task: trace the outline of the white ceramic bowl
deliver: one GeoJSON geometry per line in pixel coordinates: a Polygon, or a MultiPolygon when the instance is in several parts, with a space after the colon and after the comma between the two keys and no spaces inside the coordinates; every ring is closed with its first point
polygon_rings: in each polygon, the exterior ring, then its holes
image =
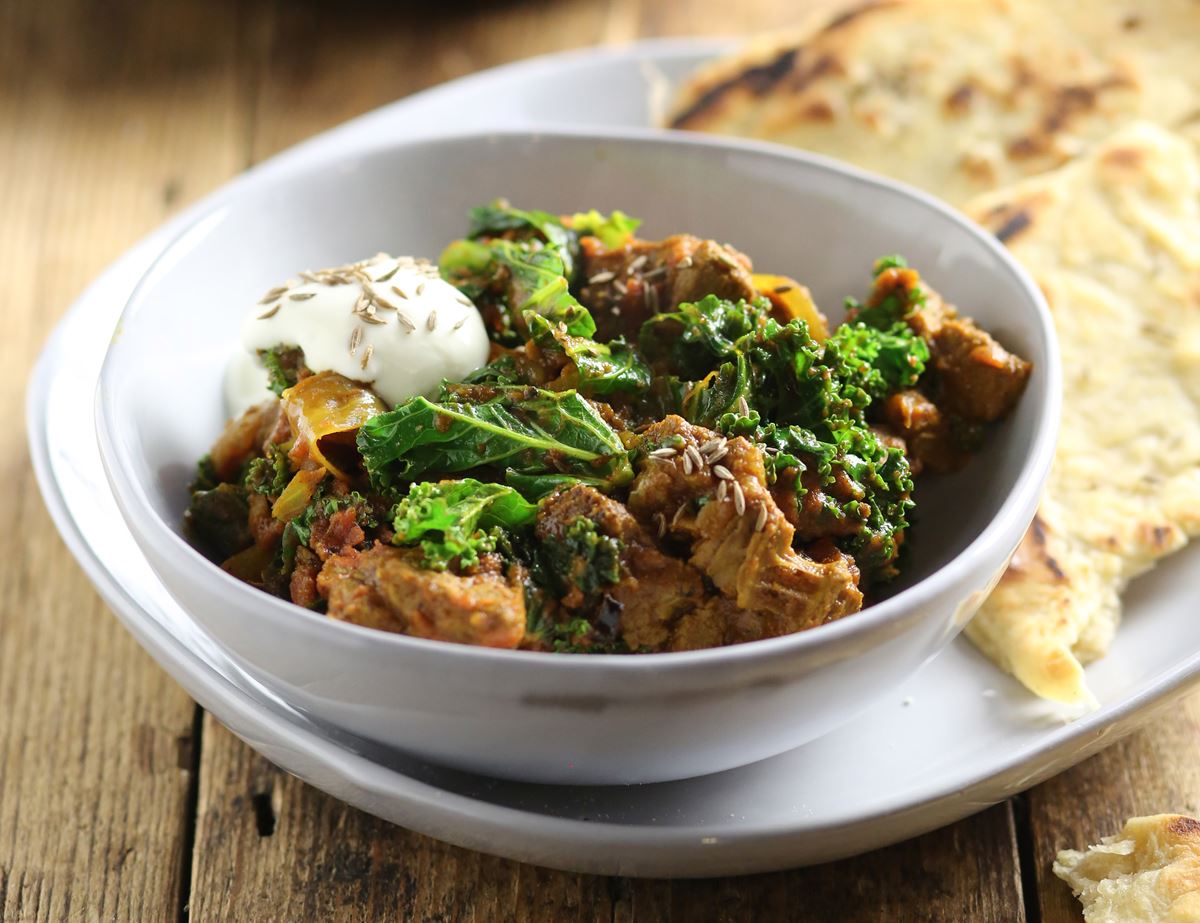
{"type": "Polygon", "coordinates": [[[1053,454],[1059,410],[1059,367],[1052,325],[1038,290],[995,241],[931,197],[827,160],[761,145],[663,133],[560,133],[469,136],[376,146],[257,170],[214,197],[213,208],[167,248],[131,297],[103,367],[97,405],[100,450],[121,511],[151,564],[185,609],[259,679],[317,718],[438,762],[496,776],[555,783],[628,783],[683,778],[746,764],[796,747],[838,725],[909,676],[957,634],[993,585],[1031,519],[1053,454]],[[620,208],[644,218],[649,237],[684,231],[730,242],[753,257],[758,268],[801,278],[836,320],[843,295],[865,292],[874,257],[900,251],[945,295],[1035,364],[1033,376],[1014,417],[991,433],[986,450],[958,475],[920,481],[911,566],[888,599],[845,620],[792,636],[708,651],[611,657],[499,651],[393,635],[332,621],[243,585],[192,550],[180,533],[187,481],[224,423],[221,382],[245,312],[261,292],[303,268],[337,264],[382,251],[432,256],[464,231],[467,208],[498,196],[549,211],[620,208]]]}

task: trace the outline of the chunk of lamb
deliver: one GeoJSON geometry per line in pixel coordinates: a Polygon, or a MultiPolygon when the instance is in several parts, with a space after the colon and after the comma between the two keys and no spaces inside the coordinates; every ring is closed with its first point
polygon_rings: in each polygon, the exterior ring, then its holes
{"type": "Polygon", "coordinates": [[[581,302],[591,310],[597,325],[597,338],[606,342],[621,334],[635,340],[643,322],[658,312],[672,310],[680,303],[698,300],[710,294],[733,300],[754,298],[756,294],[749,258],[731,247],[684,234],[657,241],[635,240],[621,248],[610,250],[603,248],[596,237],[583,238],[581,302]]]}
{"type": "Polygon", "coordinates": [[[929,345],[937,387],[933,399],[941,409],[972,423],[993,423],[1010,412],[1022,394],[1032,369],[1030,363],[1006,349],[988,332],[980,328],[969,318],[961,317],[955,307],[947,303],[911,269],[895,267],[884,270],[877,277],[868,305],[878,304],[892,296],[913,307],[905,322],[929,345]],[[923,303],[918,294],[918,287],[924,294],[923,303]]]}
{"type": "MultiPolygon", "coordinates": [[[[727,642],[728,627],[736,608],[730,601],[707,593],[700,571],[660,551],[649,534],[622,504],[585,485],[577,485],[550,497],[540,505],[535,533],[541,542],[563,541],[573,524],[582,517],[594,523],[598,533],[621,540],[621,576],[617,583],[603,589],[604,593],[619,612],[618,632],[630,650],[670,651],[699,649],[722,645],[727,642]]],[[[582,610],[588,605],[582,593],[565,593],[561,605],[586,617],[592,614],[582,610]]]]}
{"type": "Polygon", "coordinates": [[[647,455],[640,462],[629,500],[629,510],[643,523],[658,523],[673,538],[689,544],[689,563],[701,570],[721,592],[731,597],[745,613],[735,632],[737,641],[788,634],[840,618],[860,610],[862,602],[854,560],[832,549],[825,550],[820,561],[793,549],[794,528],[776,504],[768,488],[760,449],[741,437],[724,441],[714,432],[690,424],[678,416],[669,416],[644,432],[646,447],[678,447],[672,458],[647,455]],[[712,454],[715,462],[708,462],[704,447],[712,454]]]}
{"type": "Polygon", "coordinates": [[[526,616],[523,589],[517,572],[501,573],[499,567],[485,567],[470,576],[420,568],[419,551],[377,545],[363,553],[352,551],[327,558],[317,579],[317,589],[328,602],[329,617],[377,629],[438,640],[500,648],[517,648],[524,636],[526,616]]]}
{"type": "Polygon", "coordinates": [[[923,393],[914,389],[907,389],[888,396],[882,403],[879,411],[887,432],[902,439],[914,476],[926,471],[934,473],[944,473],[960,470],[969,459],[968,453],[961,448],[954,436],[949,417],[923,393]]]}

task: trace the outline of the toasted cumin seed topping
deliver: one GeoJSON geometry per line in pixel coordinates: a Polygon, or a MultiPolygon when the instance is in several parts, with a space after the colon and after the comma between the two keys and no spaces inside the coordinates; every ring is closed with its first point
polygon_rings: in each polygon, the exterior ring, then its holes
{"type": "Polygon", "coordinates": [[[739,396],[738,401],[738,408],[742,416],[748,416],[750,412],[749,406],[744,396],[739,396]]]}
{"type": "Polygon", "coordinates": [[[736,513],[740,516],[744,514],[746,510],[746,503],[743,491],[739,483],[736,480],[731,482],[731,490],[736,513]]]}
{"type": "Polygon", "coordinates": [[[404,299],[408,299],[409,297],[406,293],[397,286],[392,284],[391,289],[398,297],[404,299]]]}
{"type": "Polygon", "coordinates": [[[655,449],[649,453],[650,457],[665,459],[675,458],[676,451],[674,448],[667,446],[666,446],[655,449]]]}
{"type": "Polygon", "coordinates": [[[655,520],[657,524],[658,537],[661,538],[665,536],[667,529],[667,523],[663,513],[660,512],[655,514],[655,520]]]}
{"type": "Polygon", "coordinates": [[[360,363],[360,368],[365,370],[374,352],[374,346],[369,344],[366,348],[360,363]]]}
{"type": "Polygon", "coordinates": [[[697,470],[702,470],[705,464],[700,452],[691,443],[686,446],[685,452],[697,470]]]}
{"type": "Polygon", "coordinates": [[[588,283],[593,285],[602,284],[613,281],[617,276],[614,272],[606,270],[596,273],[588,279],[588,283]]]}
{"type": "Polygon", "coordinates": [[[625,283],[619,279],[615,279],[613,282],[613,288],[623,296],[628,293],[628,289],[625,283]]]}
{"type": "Polygon", "coordinates": [[[728,492],[728,481],[724,480],[720,480],[717,487],[716,496],[718,502],[722,502],[727,498],[728,492]]]}
{"type": "Polygon", "coordinates": [[[457,321],[452,327],[452,331],[456,331],[462,327],[465,323],[468,317],[464,316],[457,321]]]}
{"type": "Polygon", "coordinates": [[[645,265],[648,260],[648,254],[642,254],[631,262],[628,268],[627,273],[631,275],[641,269],[645,265]]]}
{"type": "Polygon", "coordinates": [[[276,300],[276,302],[266,311],[259,315],[258,315],[257,319],[262,320],[267,319],[275,315],[279,311],[282,306],[282,302],[276,300]]]}
{"type": "Polygon", "coordinates": [[[685,451],[683,458],[683,471],[685,475],[691,475],[693,472],[693,462],[690,454],[685,451]]]}
{"type": "Polygon", "coordinates": [[[688,506],[688,502],[684,502],[676,510],[670,522],[671,527],[673,528],[677,525],[679,520],[686,511],[688,506]]]}
{"type": "Polygon", "coordinates": [[[418,297],[423,294],[426,284],[427,283],[423,281],[416,286],[415,292],[418,297]]]}
{"type": "Polygon", "coordinates": [[[658,278],[665,275],[668,271],[667,266],[660,266],[647,271],[642,276],[643,280],[649,280],[658,278]]]}
{"type": "Polygon", "coordinates": [[[713,474],[719,479],[723,481],[734,481],[734,477],[731,471],[726,466],[719,464],[715,464],[712,468],[713,474]]]}
{"type": "Polygon", "coordinates": [[[356,326],[351,335],[349,342],[349,351],[351,356],[353,357],[361,341],[363,331],[362,327],[356,326]]]}
{"type": "Polygon", "coordinates": [[[406,314],[401,311],[397,310],[397,319],[399,323],[407,332],[411,333],[417,329],[414,323],[406,314]]]}
{"type": "MultiPolygon", "coordinates": [[[[437,323],[437,314],[436,310],[431,310],[428,315],[426,321],[426,329],[431,332],[435,330],[437,323]]],[[[421,290],[418,287],[418,292],[421,290]]]]}
{"type": "Polygon", "coordinates": [[[788,285],[781,285],[783,286],[778,286],[773,289],[773,292],[777,294],[783,294],[792,291],[794,288],[794,286],[788,285]]]}
{"type": "Polygon", "coordinates": [[[288,291],[288,286],[280,286],[271,289],[260,299],[259,304],[263,305],[268,304],[279,299],[284,294],[288,291]]]}
{"type": "Polygon", "coordinates": [[[374,283],[380,283],[389,281],[396,273],[400,267],[399,261],[397,261],[391,270],[380,276],[372,280],[374,283]]]}
{"type": "Polygon", "coordinates": [[[473,303],[470,299],[463,295],[459,294],[456,299],[456,301],[466,307],[474,307],[473,303]]]}
{"type": "Polygon", "coordinates": [[[754,526],[754,531],[759,532],[763,531],[767,522],[768,516],[768,510],[765,503],[759,503],[758,510],[754,526]]]}
{"type": "Polygon", "coordinates": [[[693,264],[693,258],[689,255],[680,260],[677,264],[677,268],[682,269],[690,268],[693,264]]]}
{"type": "Polygon", "coordinates": [[[714,464],[727,456],[729,453],[728,446],[722,445],[707,455],[709,464],[714,464]]]}
{"type": "Polygon", "coordinates": [[[372,314],[360,314],[360,319],[366,323],[374,325],[383,325],[387,323],[372,314]]]}
{"type": "Polygon", "coordinates": [[[288,299],[294,301],[303,301],[308,300],[314,297],[316,293],[307,292],[305,293],[295,293],[288,295],[288,299]]]}

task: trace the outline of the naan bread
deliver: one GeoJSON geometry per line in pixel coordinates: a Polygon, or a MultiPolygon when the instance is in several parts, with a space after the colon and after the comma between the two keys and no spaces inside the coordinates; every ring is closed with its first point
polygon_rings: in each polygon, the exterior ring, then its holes
{"type": "Polygon", "coordinates": [[[685,87],[675,108],[674,126],[755,137],[799,146],[916,184],[966,209],[1006,241],[1047,290],[1062,342],[1066,379],[1064,435],[1045,501],[1008,574],[967,632],[977,646],[1041,696],[1074,704],[1092,703],[1081,665],[1107,651],[1120,615],[1120,592],[1129,580],[1198,532],[1197,381],[1200,358],[1196,155],[1183,139],[1143,124],[1106,143],[1112,132],[1141,120],[1200,135],[1200,1],[1079,0],[1069,3],[1029,0],[897,0],[867,4],[822,24],[811,24],[708,67],[685,87]],[[977,194],[1013,187],[980,201],[977,194]]]}
{"type": "Polygon", "coordinates": [[[1070,165],[969,203],[967,213],[1000,236],[1044,291],[1055,321],[1064,369],[1064,409],[1058,449],[1038,517],[1009,569],[966,632],[979,647],[1040,696],[1069,703],[1089,702],[1081,664],[1104,654],[1118,623],[1120,593],[1129,581],[1200,532],[1200,157],[1188,139],[1144,122],[1125,129],[1070,165]]]}
{"type": "Polygon", "coordinates": [[[1053,867],[1054,873],[1069,884],[1081,901],[1087,923],[1200,923],[1200,821],[1183,815],[1164,814],[1129,819],[1119,835],[1107,837],[1086,851],[1066,850],[1059,853],[1053,867]]]}
{"type": "Polygon", "coordinates": [[[959,205],[975,195],[1054,168],[1129,121],[1141,118],[1176,126],[1195,116],[1200,103],[1200,57],[1194,50],[1200,30],[1200,4],[1190,0],[1160,0],[1152,5],[1133,0],[1073,0],[1067,4],[1026,0],[901,0],[860,6],[820,27],[808,26],[785,38],[767,39],[731,59],[718,61],[688,82],[676,104],[671,126],[775,141],[830,155],[915,184],[959,205]]]}

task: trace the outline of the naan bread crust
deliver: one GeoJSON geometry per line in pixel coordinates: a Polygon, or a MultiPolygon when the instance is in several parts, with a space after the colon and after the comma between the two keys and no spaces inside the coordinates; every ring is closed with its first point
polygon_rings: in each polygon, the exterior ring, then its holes
{"type": "Polygon", "coordinates": [[[1165,814],[1129,819],[1119,835],[1104,838],[1086,851],[1064,850],[1059,853],[1053,867],[1054,873],[1069,884],[1082,902],[1086,923],[1200,923],[1200,820],[1182,815],[1165,814]]]}
{"type": "Polygon", "coordinates": [[[880,0],[855,8],[821,25],[809,25],[787,36],[761,40],[737,56],[719,61],[695,76],[682,90],[669,123],[674,127],[772,140],[834,156],[915,184],[959,205],[976,195],[1058,166],[1122,124],[1141,118],[1175,126],[1195,117],[1200,103],[1200,61],[1194,51],[1195,36],[1200,33],[1200,2],[1165,0],[1149,5],[1133,0],[1073,0],[1067,4],[1025,0],[880,0]]]}
{"type": "Polygon", "coordinates": [[[1077,705],[1091,701],[1080,665],[1106,652],[1120,615],[1119,595],[1129,581],[1200,532],[1200,157],[1191,141],[1144,122],[1121,131],[1070,165],[976,200],[965,210],[985,227],[1006,237],[1006,244],[1044,291],[1057,328],[1064,370],[1063,420],[1056,456],[1038,517],[1006,573],[966,632],[981,649],[1040,696],[1077,705]]]}

